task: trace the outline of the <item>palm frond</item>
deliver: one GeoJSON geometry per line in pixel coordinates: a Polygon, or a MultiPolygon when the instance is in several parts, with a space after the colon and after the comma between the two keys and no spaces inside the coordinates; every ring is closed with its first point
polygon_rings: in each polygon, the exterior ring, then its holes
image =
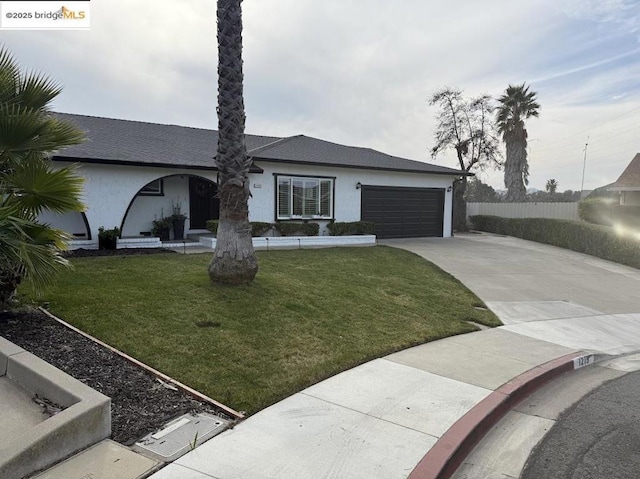
{"type": "Polygon", "coordinates": [[[48,161],[38,160],[18,163],[11,174],[6,179],[6,187],[10,193],[7,198],[8,202],[17,204],[27,213],[36,215],[45,210],[61,213],[68,211],[82,211],[85,207],[79,199],[82,192],[83,179],[76,174],[76,167],[53,169],[48,161]]]}

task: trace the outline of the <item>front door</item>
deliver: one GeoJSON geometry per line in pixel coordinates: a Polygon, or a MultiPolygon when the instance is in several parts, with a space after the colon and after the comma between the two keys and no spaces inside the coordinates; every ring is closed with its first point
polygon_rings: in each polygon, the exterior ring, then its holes
{"type": "Polygon", "coordinates": [[[190,211],[190,229],[206,229],[206,220],[215,220],[219,219],[219,200],[217,196],[217,186],[214,182],[198,177],[189,177],[190,211]]]}

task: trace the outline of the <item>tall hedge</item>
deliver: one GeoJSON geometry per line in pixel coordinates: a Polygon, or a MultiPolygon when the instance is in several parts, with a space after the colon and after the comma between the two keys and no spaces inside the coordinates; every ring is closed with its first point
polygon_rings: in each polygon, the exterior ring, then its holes
{"type": "Polygon", "coordinates": [[[612,228],[578,221],[538,218],[515,219],[484,215],[470,216],[470,221],[475,229],[500,234],[512,236],[556,246],[591,255],[640,269],[640,240],[637,236],[629,235],[620,235],[612,228]]]}

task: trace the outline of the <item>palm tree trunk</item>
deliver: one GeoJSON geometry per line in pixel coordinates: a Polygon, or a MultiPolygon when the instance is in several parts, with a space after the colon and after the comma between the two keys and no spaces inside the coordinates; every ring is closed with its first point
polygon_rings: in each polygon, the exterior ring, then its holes
{"type": "Polygon", "coordinates": [[[23,272],[20,265],[10,264],[0,266],[0,311],[14,306],[10,304],[15,295],[17,288],[23,280],[23,272]]]}
{"type": "Polygon", "coordinates": [[[525,178],[528,171],[526,145],[526,140],[515,132],[506,139],[506,159],[504,167],[504,171],[505,185],[507,189],[506,202],[524,202],[526,198],[525,178]]]}
{"type": "Polygon", "coordinates": [[[215,253],[209,267],[209,275],[212,281],[233,284],[250,283],[254,278],[258,269],[258,263],[252,243],[251,230],[248,218],[248,200],[250,196],[248,176],[251,161],[247,157],[244,135],[245,118],[243,95],[242,46],[242,29],[241,0],[218,0],[217,7],[218,31],[218,113],[219,127],[218,148],[216,159],[220,180],[218,192],[220,199],[220,216],[215,253]]]}

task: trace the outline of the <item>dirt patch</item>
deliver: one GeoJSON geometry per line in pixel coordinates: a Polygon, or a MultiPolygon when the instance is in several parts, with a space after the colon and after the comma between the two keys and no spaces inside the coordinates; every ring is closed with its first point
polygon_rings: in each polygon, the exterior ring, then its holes
{"type": "Polygon", "coordinates": [[[197,412],[208,411],[230,420],[227,415],[210,404],[199,400],[180,390],[175,391],[165,386],[151,373],[70,329],[37,310],[4,313],[0,317],[0,335],[98,391],[111,398],[112,426],[112,439],[125,445],[130,445],[145,435],[160,428],[171,419],[187,412],[197,412]]]}

